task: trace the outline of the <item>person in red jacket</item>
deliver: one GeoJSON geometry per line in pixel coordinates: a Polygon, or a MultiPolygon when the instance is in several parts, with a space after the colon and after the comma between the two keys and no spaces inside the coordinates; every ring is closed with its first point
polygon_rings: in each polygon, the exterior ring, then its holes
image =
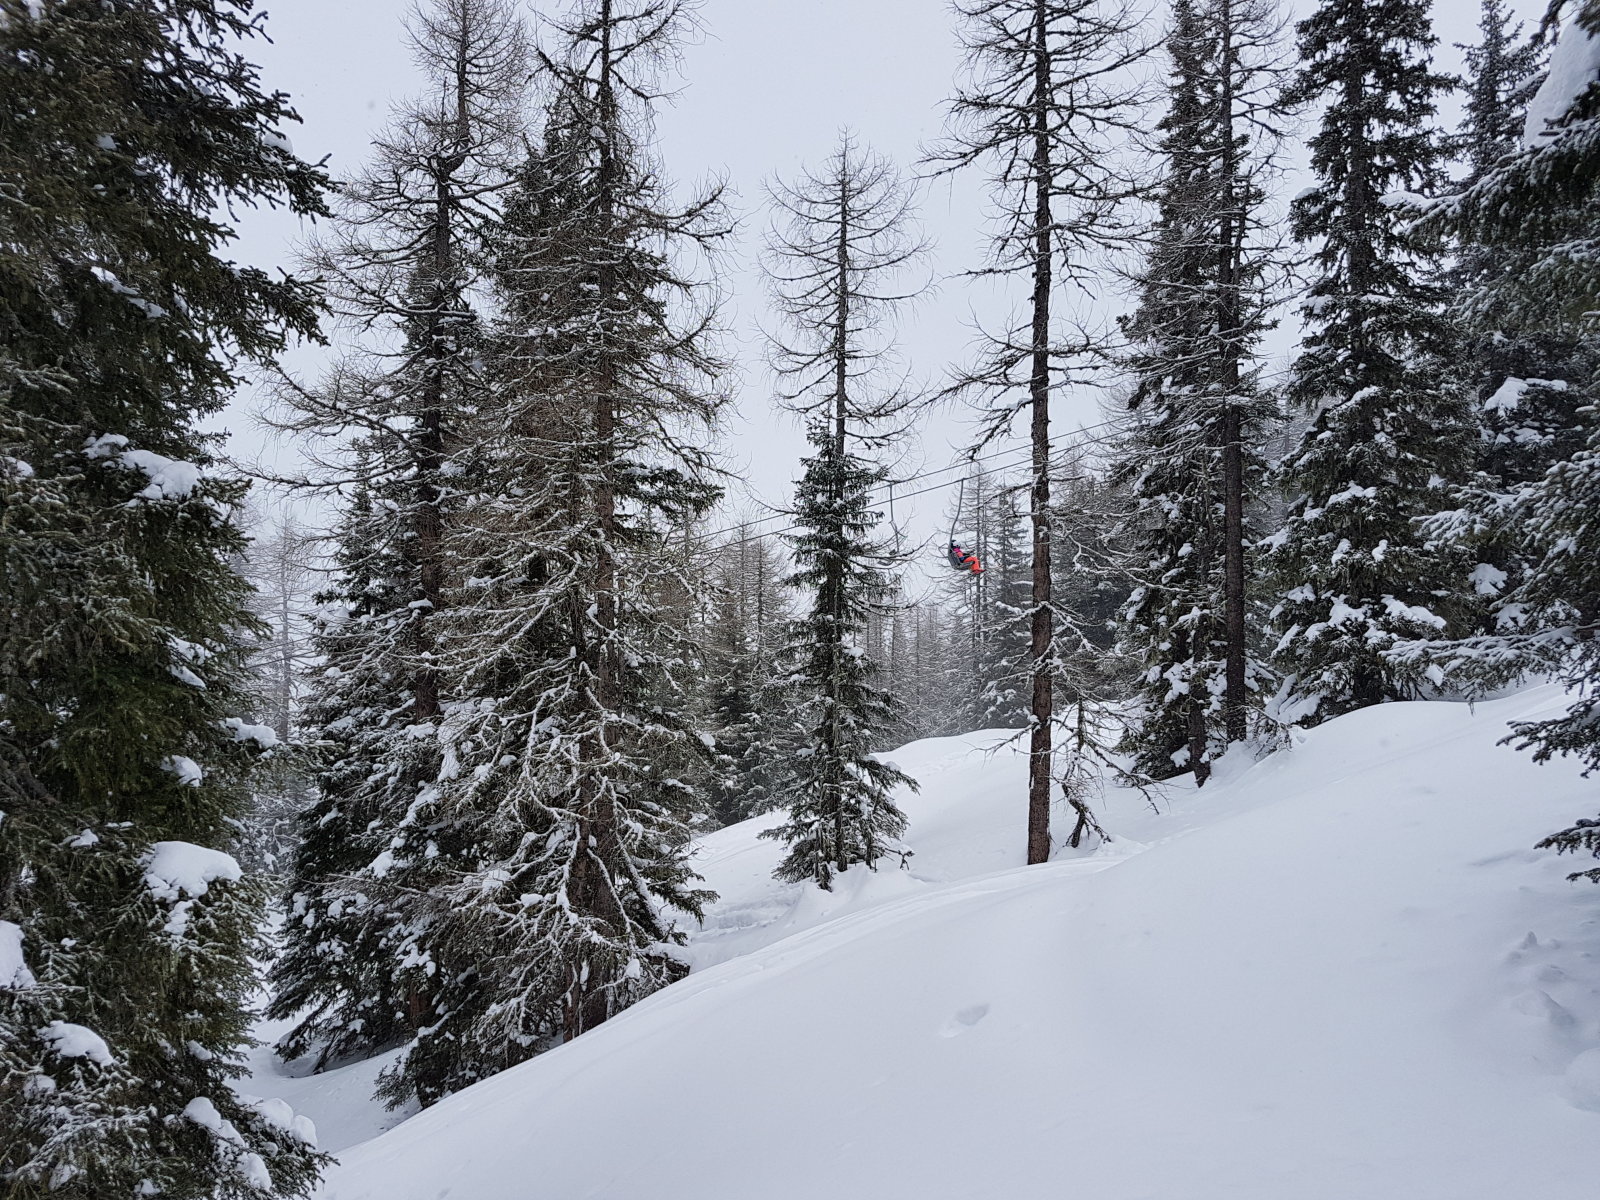
{"type": "Polygon", "coordinates": [[[952,566],[958,570],[965,570],[975,574],[982,573],[982,568],[976,555],[961,548],[956,542],[952,541],[949,546],[948,557],[952,566]]]}

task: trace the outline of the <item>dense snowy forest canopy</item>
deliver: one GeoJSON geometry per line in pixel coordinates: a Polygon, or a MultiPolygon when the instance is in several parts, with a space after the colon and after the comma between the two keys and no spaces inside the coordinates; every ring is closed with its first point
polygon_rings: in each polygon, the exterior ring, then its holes
{"type": "MultiPolygon", "coordinates": [[[[372,1087],[389,1106],[422,1108],[584,1034],[690,972],[686,941],[716,896],[696,870],[696,839],[756,817],[781,849],[776,878],[817,891],[913,861],[904,802],[924,783],[883,755],[911,741],[994,729],[1025,758],[1011,866],[1102,846],[1104,789],[1204,786],[1229,755],[1267,758],[1322,722],[1399,700],[1475,701],[1554,679],[1566,701],[1503,729],[1508,753],[1600,769],[1600,0],[1559,0],[1546,12],[1455,0],[1445,46],[1428,0],[958,0],[919,17],[959,52],[934,129],[900,162],[873,143],[886,114],[862,110],[820,155],[764,177],[687,182],[662,131],[718,28],[696,0],[423,0],[382,18],[412,56],[406,96],[361,118],[362,161],[306,161],[294,149],[295,101],[262,65],[297,53],[250,0],[0,0],[0,1196],[77,1198],[307,1195],[330,1160],[286,1106],[236,1089],[258,1015],[279,1023],[278,1053],[314,1071],[387,1055],[372,1087]],[[929,344],[930,315],[967,317],[967,344],[929,344]],[[240,250],[293,230],[270,270],[240,250]],[[949,246],[924,211],[972,214],[949,246]],[[780,446],[794,449],[776,479],[748,478],[780,446]],[[218,429],[248,411],[262,424],[230,442],[218,429]]],[[[1600,815],[1577,811],[1539,845],[1600,882],[1600,815]]]]}

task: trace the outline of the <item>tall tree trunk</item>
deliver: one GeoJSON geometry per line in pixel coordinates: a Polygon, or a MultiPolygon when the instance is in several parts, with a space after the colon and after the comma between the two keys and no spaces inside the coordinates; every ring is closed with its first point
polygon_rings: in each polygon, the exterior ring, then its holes
{"type": "MultiPolygon", "coordinates": [[[[455,210],[454,174],[465,160],[468,133],[466,64],[458,59],[456,86],[457,148],[451,153],[435,160],[431,258],[433,277],[427,335],[428,361],[416,442],[416,465],[421,484],[414,526],[417,570],[423,608],[410,616],[414,624],[413,645],[416,657],[413,679],[412,721],[419,725],[437,720],[442,710],[432,622],[444,603],[442,492],[437,482],[445,460],[446,361],[451,351],[446,347],[457,331],[450,327],[458,314],[446,312],[447,282],[452,276],[452,221],[455,210]]],[[[433,997],[414,985],[406,996],[407,1017],[414,1031],[433,1021],[433,997]]]]}
{"type": "MultiPolygon", "coordinates": [[[[596,454],[594,496],[595,557],[593,639],[583,635],[584,613],[572,614],[581,660],[587,660],[592,675],[591,728],[583,740],[583,766],[578,787],[579,814],[571,899],[578,912],[591,918],[601,916],[606,886],[603,866],[598,854],[611,835],[609,815],[602,811],[602,774],[607,750],[606,717],[615,703],[618,683],[615,638],[617,621],[615,543],[617,509],[614,476],[616,469],[616,380],[610,368],[606,307],[615,299],[616,287],[607,262],[597,272],[602,315],[594,403],[596,454]]],[[[597,218],[604,242],[614,235],[617,110],[613,89],[613,22],[611,0],[603,0],[597,22],[598,109],[597,218]]],[[[595,973],[584,960],[572,965],[564,1017],[566,1040],[572,1039],[603,1021],[608,1016],[604,993],[590,986],[595,973]]]]}
{"type": "Polygon", "coordinates": [[[1031,518],[1033,534],[1031,644],[1032,685],[1028,804],[1027,863],[1036,864],[1048,861],[1050,854],[1050,809],[1052,772],[1053,671],[1052,656],[1053,627],[1051,554],[1049,409],[1050,389],[1050,314],[1052,275],[1052,230],[1051,183],[1053,176],[1049,125],[1051,80],[1046,0],[1036,0],[1034,28],[1033,157],[1032,168],[1035,193],[1030,395],[1032,458],[1031,518]]]}
{"type": "Polygon", "coordinates": [[[1222,429],[1224,505],[1224,606],[1226,651],[1224,713],[1225,735],[1231,744],[1247,737],[1246,586],[1244,535],[1244,457],[1241,403],[1242,399],[1240,287],[1244,221],[1235,189],[1237,165],[1234,137],[1234,79],[1233,20],[1231,0],[1221,0],[1220,27],[1222,160],[1220,165],[1223,195],[1220,228],[1220,328],[1224,353],[1222,387],[1225,398],[1222,429]]]}
{"type": "Polygon", "coordinates": [[[436,160],[432,242],[433,294],[427,334],[429,363],[417,440],[417,467],[422,483],[415,530],[420,592],[426,607],[415,616],[418,662],[413,685],[413,719],[418,723],[431,722],[441,713],[439,681],[434,658],[434,642],[430,626],[444,599],[442,494],[437,482],[445,457],[444,412],[446,385],[444,375],[458,313],[446,313],[447,282],[452,276],[452,226],[456,208],[455,173],[465,162],[470,135],[468,66],[464,48],[458,52],[455,74],[455,104],[456,148],[436,160]]]}
{"type": "MultiPolygon", "coordinates": [[[[846,534],[843,526],[848,372],[850,211],[848,173],[841,169],[839,178],[838,217],[835,262],[837,300],[833,336],[834,398],[832,452],[835,459],[832,500],[839,523],[831,532],[841,546],[846,534]]],[[[830,682],[829,749],[830,760],[826,767],[834,804],[835,866],[841,873],[848,868],[849,858],[845,839],[844,784],[841,750],[843,647],[845,588],[843,558],[837,558],[830,564],[828,584],[834,592],[830,682]]]]}
{"type": "Polygon", "coordinates": [[[293,642],[290,629],[291,609],[289,595],[292,575],[290,555],[295,544],[291,540],[291,527],[285,522],[280,531],[278,585],[278,613],[279,671],[276,722],[276,732],[281,743],[287,745],[293,732],[291,717],[295,667],[293,642]]]}
{"type": "Polygon", "coordinates": [[[415,541],[419,586],[424,607],[412,615],[417,662],[413,679],[413,723],[421,724],[434,720],[441,712],[438,676],[434,660],[431,620],[443,603],[442,542],[443,538],[442,499],[437,482],[444,460],[444,368],[439,351],[446,337],[442,313],[443,285],[449,262],[448,180],[442,174],[437,183],[434,235],[435,280],[433,292],[434,310],[429,317],[429,363],[416,442],[417,469],[422,481],[415,520],[415,541]]]}

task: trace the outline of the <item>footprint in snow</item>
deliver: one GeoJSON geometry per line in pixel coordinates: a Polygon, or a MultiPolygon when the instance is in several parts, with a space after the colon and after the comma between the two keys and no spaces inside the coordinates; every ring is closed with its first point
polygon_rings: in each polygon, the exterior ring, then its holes
{"type": "Polygon", "coordinates": [[[967,1032],[983,1020],[989,1011],[989,1006],[986,1002],[965,1007],[957,1011],[939,1032],[942,1038],[953,1038],[967,1032]]]}

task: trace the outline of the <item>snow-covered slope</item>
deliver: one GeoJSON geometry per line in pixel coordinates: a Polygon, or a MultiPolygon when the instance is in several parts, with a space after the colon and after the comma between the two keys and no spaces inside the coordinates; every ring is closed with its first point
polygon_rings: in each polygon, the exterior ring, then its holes
{"type": "Polygon", "coordinates": [[[1528,849],[1542,834],[1596,809],[1597,787],[1563,764],[1541,767],[1496,743],[1508,719],[1555,708],[1561,698],[1547,688],[1476,707],[1436,703],[1381,706],[1329,723],[1261,764],[1229,762],[1203,793],[1175,789],[1154,813],[1136,794],[1105,798],[1112,846],[1042,867],[1021,868],[1022,760],[988,734],[918,743],[892,756],[924,785],[907,803],[915,855],[908,871],[852,872],[832,897],[770,881],[777,850],[750,822],[707,838],[701,868],[723,895],[691,949],[696,973],[577,1041],[472,1088],[347,1151],[323,1187],[324,1200],[812,1200],[819,1195],[896,1200],[1045,1200],[1594,1200],[1600,1162],[1600,888],[1563,881],[1571,864],[1528,849]]]}

